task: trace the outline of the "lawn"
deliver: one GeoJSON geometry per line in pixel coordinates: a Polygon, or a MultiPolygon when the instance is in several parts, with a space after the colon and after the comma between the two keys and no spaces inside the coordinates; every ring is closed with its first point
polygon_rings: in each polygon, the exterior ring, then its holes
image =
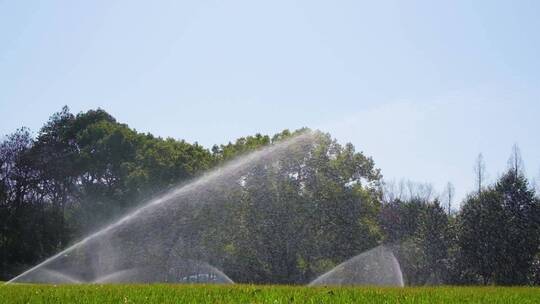
{"type": "Polygon", "coordinates": [[[540,303],[540,288],[518,287],[437,287],[403,288],[345,287],[318,287],[238,285],[221,286],[215,285],[76,285],[13,285],[0,285],[0,303],[155,303],[540,303]]]}

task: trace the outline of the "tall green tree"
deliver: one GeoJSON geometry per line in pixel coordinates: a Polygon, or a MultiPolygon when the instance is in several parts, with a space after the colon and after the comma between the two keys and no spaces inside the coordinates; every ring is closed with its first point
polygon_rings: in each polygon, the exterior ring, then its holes
{"type": "Polygon", "coordinates": [[[478,195],[470,196],[465,202],[460,213],[460,227],[459,244],[461,249],[462,257],[469,268],[463,271],[470,271],[480,283],[489,284],[496,282],[497,270],[501,265],[504,254],[504,245],[500,240],[505,236],[506,232],[504,211],[501,204],[501,194],[493,189],[488,189],[483,191],[478,195]]]}
{"type": "Polygon", "coordinates": [[[499,179],[494,186],[468,198],[461,211],[460,218],[461,227],[459,242],[461,249],[462,257],[472,273],[477,275],[480,282],[487,284],[494,283],[508,285],[525,284],[529,281],[528,276],[539,248],[540,208],[534,192],[523,172],[523,167],[518,148],[514,147],[512,155],[509,161],[509,168],[499,179]]]}
{"type": "Polygon", "coordinates": [[[59,220],[61,216],[56,208],[52,208],[49,199],[49,194],[40,179],[40,172],[34,167],[32,150],[33,146],[33,141],[27,129],[21,129],[9,136],[0,145],[0,272],[0,276],[8,277],[22,270],[27,264],[31,264],[55,251],[61,243],[62,227],[59,220]]]}
{"type": "Polygon", "coordinates": [[[540,206],[536,200],[534,190],[530,187],[526,178],[523,173],[515,168],[511,168],[501,177],[495,186],[495,190],[500,194],[504,217],[504,233],[499,241],[503,244],[502,256],[499,258],[503,261],[498,269],[497,278],[497,282],[503,284],[527,284],[527,274],[540,245],[540,206]]]}
{"type": "Polygon", "coordinates": [[[451,231],[449,225],[448,215],[437,200],[432,203],[427,205],[423,212],[419,227],[414,238],[420,249],[420,263],[421,267],[424,271],[425,281],[426,284],[437,284],[444,283],[448,278],[448,274],[450,266],[449,256],[451,236],[451,231]],[[429,271],[429,276],[425,271],[429,271]]]}

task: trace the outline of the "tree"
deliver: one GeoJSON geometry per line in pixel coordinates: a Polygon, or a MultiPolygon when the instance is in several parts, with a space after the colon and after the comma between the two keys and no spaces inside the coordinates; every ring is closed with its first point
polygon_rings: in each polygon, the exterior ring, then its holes
{"type": "Polygon", "coordinates": [[[486,177],[486,171],[484,159],[482,152],[477,157],[474,167],[475,177],[476,186],[478,190],[478,194],[480,194],[481,193],[484,186],[485,181],[486,177]]]}
{"type": "Polygon", "coordinates": [[[386,243],[393,247],[400,262],[405,281],[411,285],[437,284],[448,282],[450,264],[449,254],[452,237],[448,216],[438,200],[429,200],[430,195],[425,195],[425,190],[418,193],[413,193],[412,197],[405,200],[397,199],[393,201],[384,203],[379,214],[379,222],[384,233],[386,243]]]}
{"type": "Polygon", "coordinates": [[[32,264],[56,251],[61,240],[61,229],[58,224],[58,217],[57,210],[51,207],[44,198],[48,196],[39,178],[39,171],[34,167],[33,140],[27,129],[20,129],[5,139],[0,145],[0,249],[0,276],[8,277],[24,269],[26,265],[32,264]]]}
{"type": "MultiPolygon", "coordinates": [[[[219,228],[204,227],[202,234],[206,244],[210,244],[215,260],[224,257],[224,271],[236,281],[247,282],[305,283],[343,261],[377,245],[381,236],[377,223],[377,217],[380,200],[379,182],[381,173],[375,168],[373,160],[356,151],[351,144],[340,145],[327,134],[316,132],[313,141],[293,148],[286,154],[269,163],[263,162],[253,167],[243,177],[237,188],[223,189],[220,196],[229,198],[219,202],[222,209],[201,213],[212,216],[206,222],[214,223],[221,222],[219,228]]],[[[213,148],[219,159],[224,155],[230,158],[265,144],[267,136],[257,136],[240,139],[234,144],[213,148]]],[[[270,144],[276,144],[306,129],[293,132],[285,131],[271,137],[270,144]]]]}
{"type": "Polygon", "coordinates": [[[523,161],[521,156],[521,152],[519,146],[515,143],[512,147],[512,151],[510,156],[508,160],[508,168],[509,170],[513,170],[515,172],[513,173],[516,177],[524,172],[524,166],[523,161]]]}
{"type": "Polygon", "coordinates": [[[452,183],[448,182],[446,186],[446,188],[444,192],[445,199],[446,201],[447,211],[450,216],[451,213],[451,208],[453,200],[455,193],[455,189],[452,183]]]}
{"type": "Polygon", "coordinates": [[[443,208],[437,200],[432,203],[427,205],[423,212],[421,221],[415,236],[415,240],[420,250],[420,254],[419,258],[421,267],[421,274],[424,278],[425,284],[439,284],[443,283],[447,280],[449,268],[449,251],[451,238],[449,228],[449,220],[443,208]]]}
{"type": "Polygon", "coordinates": [[[490,188],[477,195],[471,195],[465,201],[459,215],[459,243],[462,262],[467,268],[462,270],[465,273],[471,273],[471,276],[483,284],[490,284],[496,282],[497,271],[502,265],[502,259],[504,256],[504,246],[501,239],[506,233],[506,228],[504,225],[504,211],[501,204],[501,193],[490,188]]]}
{"type": "Polygon", "coordinates": [[[499,180],[495,185],[495,189],[500,195],[501,203],[505,220],[499,223],[505,227],[505,233],[501,235],[501,240],[498,241],[504,244],[503,256],[499,257],[504,261],[499,269],[497,281],[502,284],[527,284],[527,274],[540,245],[540,206],[538,201],[535,197],[534,189],[530,187],[526,178],[520,168],[520,161],[514,158],[518,155],[513,153],[512,158],[512,166],[499,180]]]}
{"type": "Polygon", "coordinates": [[[460,216],[461,229],[459,241],[462,253],[467,265],[478,275],[484,284],[491,283],[510,285],[517,284],[526,284],[529,280],[528,275],[532,266],[540,244],[539,230],[540,226],[540,211],[538,201],[535,197],[534,189],[530,186],[523,172],[523,165],[517,146],[514,146],[509,162],[509,168],[501,177],[494,186],[476,196],[469,197],[462,210],[460,216]]]}
{"type": "Polygon", "coordinates": [[[169,250],[180,250],[183,257],[203,260],[220,267],[237,282],[305,283],[347,259],[382,243],[393,247],[401,265],[407,284],[470,283],[493,284],[538,284],[540,280],[540,199],[525,176],[523,163],[517,144],[513,147],[506,172],[492,185],[487,185],[484,158],[479,154],[474,166],[476,190],[466,198],[459,213],[451,212],[456,189],[448,182],[443,196],[437,198],[431,185],[402,181],[398,184],[382,182],[382,176],[373,159],[356,150],[352,144],[339,144],[330,134],[304,129],[293,131],[286,130],[272,136],[260,134],[242,137],[223,145],[215,145],[209,150],[197,144],[171,138],[163,138],[137,132],[100,109],[74,114],[66,106],[47,121],[34,138],[27,129],[20,129],[0,141],[0,279],[6,279],[66,247],[69,243],[140,204],[213,167],[269,145],[276,145],[303,132],[312,132],[313,139],[293,147],[284,154],[274,155],[249,168],[230,181],[180,199],[199,202],[196,207],[190,204],[170,217],[167,223],[157,223],[159,229],[178,229],[168,243],[180,239],[184,243],[169,250]]]}
{"type": "Polygon", "coordinates": [[[148,134],[141,134],[118,122],[108,113],[100,109],[74,115],[65,106],[60,112],[53,114],[49,120],[40,130],[34,139],[25,128],[9,136],[0,144],[0,248],[0,277],[4,279],[64,248],[68,243],[131,209],[141,202],[185,180],[193,177],[210,167],[214,161],[209,151],[199,145],[172,139],[156,138],[148,134]]]}

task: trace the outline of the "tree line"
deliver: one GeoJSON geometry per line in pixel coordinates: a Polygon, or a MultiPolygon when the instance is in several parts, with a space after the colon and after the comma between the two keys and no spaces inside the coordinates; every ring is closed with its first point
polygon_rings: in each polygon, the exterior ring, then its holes
{"type": "MultiPolygon", "coordinates": [[[[410,184],[405,187],[388,187],[372,159],[357,151],[352,144],[341,145],[328,134],[317,132],[316,143],[309,151],[290,155],[277,166],[260,166],[254,169],[238,189],[222,189],[218,209],[214,203],[197,215],[199,222],[213,223],[197,230],[208,258],[234,280],[240,282],[305,283],[347,259],[380,244],[392,247],[402,267],[406,283],[413,285],[436,284],[491,284],[516,285],[540,283],[540,199],[525,175],[518,149],[514,149],[506,172],[492,184],[486,184],[482,158],[478,159],[475,174],[477,181],[476,190],[464,199],[459,210],[450,210],[453,188],[449,185],[444,195],[437,196],[430,187],[410,184]]],[[[74,114],[66,107],[50,118],[34,137],[25,127],[5,137],[0,146],[0,279],[5,280],[59,251],[80,238],[145,201],[244,153],[282,141],[302,131],[284,131],[273,136],[258,134],[207,149],[198,144],[136,132],[101,109],[74,114]]]]}

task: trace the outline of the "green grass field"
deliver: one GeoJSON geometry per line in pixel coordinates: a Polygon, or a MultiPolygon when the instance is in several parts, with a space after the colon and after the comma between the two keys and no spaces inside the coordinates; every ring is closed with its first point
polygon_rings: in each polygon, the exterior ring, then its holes
{"type": "Polygon", "coordinates": [[[418,288],[381,288],[325,287],[316,288],[306,287],[275,286],[239,285],[227,286],[205,285],[65,285],[61,286],[49,285],[14,285],[0,285],[0,303],[22,303],[540,303],[540,288],[516,287],[440,287],[418,288]]]}

